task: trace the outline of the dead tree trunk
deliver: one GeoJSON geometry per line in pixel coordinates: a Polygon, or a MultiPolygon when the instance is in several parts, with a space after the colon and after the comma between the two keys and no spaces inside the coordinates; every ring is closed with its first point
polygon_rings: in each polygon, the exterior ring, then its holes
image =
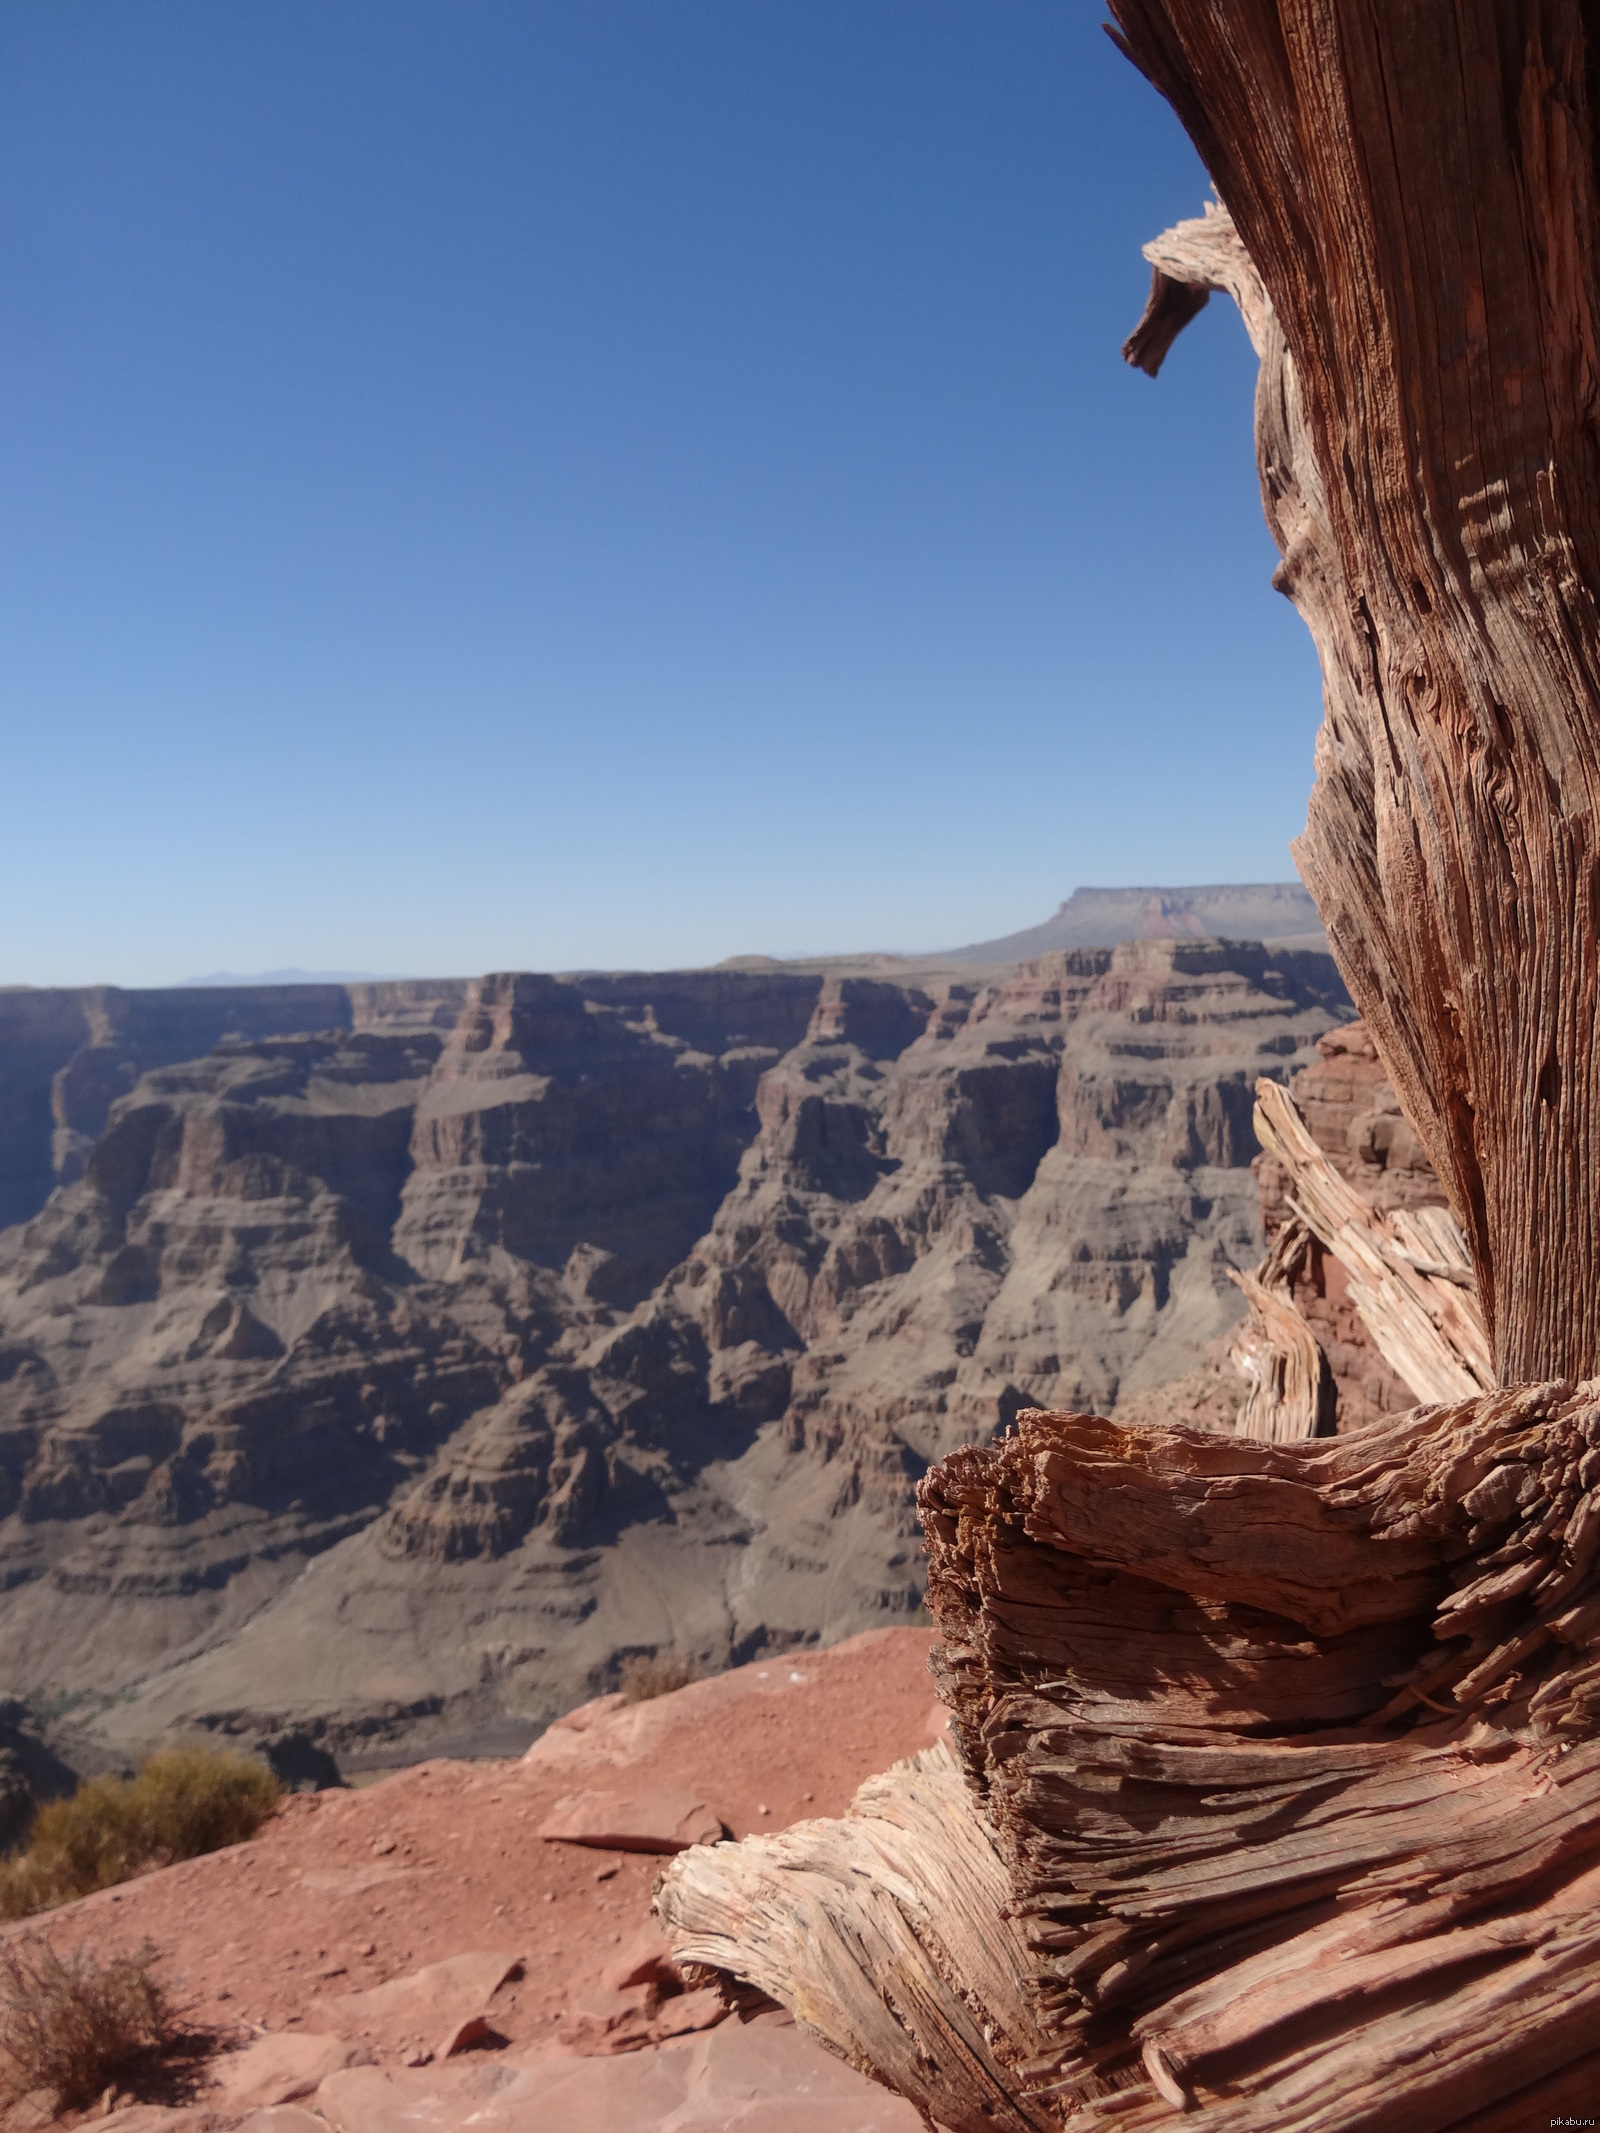
{"type": "Polygon", "coordinates": [[[1157,288],[1129,357],[1152,371],[1208,286],[1238,295],[1262,360],[1256,432],[1264,501],[1283,559],[1276,581],[1302,611],[1322,656],[1326,707],[1308,826],[1297,852],[1342,971],[1468,1238],[1498,1374],[1507,1383],[1600,1371],[1600,1050],[1596,1044],[1596,945],[1600,935],[1600,352],[1594,97],[1600,78],[1600,19],[1570,0],[1112,0],[1125,50],[1175,107],[1209,167],[1238,239],[1213,217],[1152,246],[1157,288]]]}
{"type": "Polygon", "coordinates": [[[1292,1216],[1253,1276],[1233,1274],[1249,1305],[1249,1317],[1233,1343],[1232,1358],[1251,1388],[1237,1434],[1275,1443],[1333,1433],[1334,1384],[1323,1351],[1293,1304],[1292,1275],[1312,1237],[1343,1267],[1358,1314],[1380,1354],[1420,1402],[1455,1402],[1492,1387],[1495,1376],[1461,1232],[1447,1211],[1436,1207],[1380,1213],[1333,1168],[1310,1134],[1292,1096],[1276,1082],[1258,1081],[1254,1120],[1257,1137],[1285,1177],[1292,1216]]]}
{"type": "MultiPolygon", "coordinates": [[[[744,1845],[668,1870],[659,1906],[684,1947],[723,1969],[754,1970],[838,2049],[902,2087],[956,2133],[1048,2115],[1069,2127],[1165,2128],[1191,2110],[1215,2133],[1509,2133],[1600,2101],[1600,1383],[1600,1166],[1600,1065],[1595,1030],[1600,901],[1600,356],[1595,140],[1600,103],[1600,11],[1572,0],[1111,0],[1125,49],[1175,106],[1208,164],[1224,206],[1149,246],[1156,279],[1128,357],[1152,372],[1213,287],[1236,297],[1262,362],[1256,437],[1267,514],[1323,663],[1326,714],[1301,861],[1349,986],[1465,1232],[1484,1324],[1472,1320],[1446,1232],[1370,1227],[1312,1179],[1301,1218],[1341,1236],[1414,1368],[1465,1394],[1335,1438],[1274,1441],[1027,1412],[1003,1441],[950,1457],[921,1486],[933,1605],[972,1827],[956,1837],[935,1772],[893,1780],[895,1915],[868,1919],[881,1837],[848,1823],[791,1832],[782,1858],[744,1845]],[[965,1952],[1003,1880],[1006,1916],[965,1952]]],[[[1321,1381],[1263,1282],[1254,1334],[1265,1391],[1251,1426],[1270,1440],[1315,1427],[1321,1381]]]]}

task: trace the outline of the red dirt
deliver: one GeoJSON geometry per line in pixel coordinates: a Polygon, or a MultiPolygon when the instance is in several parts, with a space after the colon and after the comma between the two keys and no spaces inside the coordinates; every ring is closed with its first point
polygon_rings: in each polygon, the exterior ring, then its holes
{"type": "MultiPolygon", "coordinates": [[[[496,1950],[523,1958],[525,1975],[494,1995],[493,2024],[513,2047],[578,2043],[577,2012],[603,1988],[625,1944],[650,1929],[649,1899],[661,1858],[543,1841],[534,1834],[560,1798],[616,1775],[694,1790],[737,1837],[844,1810],[861,1781],[935,1739],[943,1721],[926,1668],[930,1631],[885,1629],[822,1651],[764,1660],[639,1706],[609,1696],[560,1721],[523,1761],[421,1763],[356,1791],[293,1796],[250,1843],[161,1871],[4,1931],[44,1933],[63,1950],[87,1941],[100,1956],[152,1940],[162,1972],[202,2023],[227,2043],[247,2043],[263,2030],[317,2031],[338,2026],[313,2004],[323,1997],[363,1990],[467,1950],[496,1950]]],[[[438,2039],[368,2035],[381,2064],[438,2039]]]]}

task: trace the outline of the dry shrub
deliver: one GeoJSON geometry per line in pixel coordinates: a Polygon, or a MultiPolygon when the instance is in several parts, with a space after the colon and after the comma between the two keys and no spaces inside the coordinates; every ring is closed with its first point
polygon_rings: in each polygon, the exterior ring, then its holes
{"type": "Polygon", "coordinates": [[[12,2104],[36,2089],[54,2092],[58,2109],[77,2109],[153,2064],[178,2036],[179,2023],[169,1996],[151,1972],[155,1951],[147,1941],[137,1952],[98,1963],[83,1946],[63,1958],[43,1940],[29,1937],[0,1950],[0,2100],[12,2104]]]}
{"type": "Polygon", "coordinates": [[[180,1748],[157,1752],[132,1781],[88,1780],[71,1797],[44,1805],[34,1819],[27,1848],[0,1863],[0,1918],[19,1918],[128,1879],[145,1870],[209,1852],[252,1836],[282,1796],[278,1780],[263,1766],[238,1755],[206,1749],[180,1748]]]}
{"type": "Polygon", "coordinates": [[[696,1678],[690,1663],[675,1655],[652,1657],[637,1656],[624,1661],[620,1673],[620,1694],[625,1704],[644,1702],[685,1687],[696,1678]]]}

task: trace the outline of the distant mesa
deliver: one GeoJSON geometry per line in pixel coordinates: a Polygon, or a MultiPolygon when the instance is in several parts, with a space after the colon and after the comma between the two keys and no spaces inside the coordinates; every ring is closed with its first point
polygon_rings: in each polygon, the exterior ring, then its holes
{"type": "MultiPolygon", "coordinates": [[[[1126,940],[1206,938],[1259,941],[1271,948],[1327,951],[1326,937],[1311,897],[1299,882],[1178,887],[1076,888],[1043,923],[1000,937],[933,952],[866,952],[784,956],[750,953],[732,955],[715,966],[720,971],[750,975],[802,970],[834,975],[894,975],[905,968],[1013,964],[1062,949],[1111,948],[1126,940]]],[[[400,982],[400,974],[290,967],[252,973],[214,972],[179,980],[178,990],[400,982]]],[[[586,969],[562,972],[563,977],[579,980],[604,973],[586,969]]]]}
{"type": "Polygon", "coordinates": [[[1259,941],[1274,949],[1327,952],[1327,940],[1313,901],[1300,882],[1176,887],[1077,888],[1045,922],[1001,937],[931,952],[885,952],[784,957],[756,954],[733,955],[715,967],[722,971],[754,973],[801,969],[839,976],[877,974],[891,977],[919,970],[953,971],[969,965],[1013,965],[1047,953],[1071,949],[1109,949],[1129,940],[1216,938],[1259,941]]]}
{"type": "Polygon", "coordinates": [[[1045,923],[950,951],[951,959],[979,963],[1008,963],[1063,949],[1110,947],[1129,939],[1222,937],[1255,940],[1282,947],[1325,949],[1326,939],[1316,908],[1304,886],[1297,882],[1190,887],[1077,888],[1045,923]]]}

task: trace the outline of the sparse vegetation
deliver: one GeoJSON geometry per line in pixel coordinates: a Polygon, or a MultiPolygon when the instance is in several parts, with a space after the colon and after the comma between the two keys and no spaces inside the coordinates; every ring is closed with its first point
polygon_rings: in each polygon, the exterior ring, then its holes
{"type": "Polygon", "coordinates": [[[0,1918],[18,1919],[126,1880],[146,1870],[212,1851],[253,1836],[282,1795],[279,1781],[264,1766],[232,1753],[181,1747],[153,1755],[133,1780],[97,1779],[86,1782],[71,1797],[44,1805],[35,1817],[26,1847],[0,1863],[0,1918]]]}
{"type": "Polygon", "coordinates": [[[694,1667],[688,1662],[673,1653],[653,1657],[640,1655],[625,1660],[621,1668],[619,1686],[624,1703],[640,1703],[683,1688],[695,1679],[694,1667]]]}
{"type": "Polygon", "coordinates": [[[83,1946],[62,1957],[45,1940],[29,1937],[0,1949],[0,2103],[13,2104],[36,2090],[53,2091],[58,2109],[78,2109],[148,2067],[178,2038],[180,2023],[169,1995],[153,1974],[155,1951],[148,1942],[135,1952],[98,1963],[83,1946]]]}

